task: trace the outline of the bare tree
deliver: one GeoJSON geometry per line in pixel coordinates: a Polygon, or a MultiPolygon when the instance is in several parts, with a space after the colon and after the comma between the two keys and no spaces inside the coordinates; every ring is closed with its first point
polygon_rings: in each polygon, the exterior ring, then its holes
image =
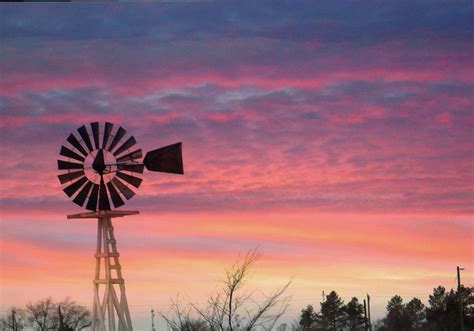
{"type": "Polygon", "coordinates": [[[184,304],[184,308],[180,302],[179,294],[176,299],[171,301],[170,309],[171,313],[174,317],[173,318],[169,318],[161,312],[157,313],[167,322],[168,328],[174,331],[208,331],[207,325],[206,321],[199,318],[193,318],[192,313],[193,307],[189,304],[184,304]]]}
{"type": "Polygon", "coordinates": [[[187,305],[184,309],[180,307],[179,303],[172,302],[172,310],[175,316],[172,320],[162,315],[170,328],[174,331],[182,331],[195,330],[183,328],[182,321],[193,320],[190,316],[195,312],[199,316],[198,321],[206,323],[206,328],[197,330],[222,331],[231,331],[244,330],[248,331],[260,329],[263,330],[272,330],[278,320],[285,312],[289,303],[289,297],[285,297],[284,294],[291,281],[267,295],[260,302],[255,299],[255,293],[244,291],[243,288],[250,269],[260,257],[260,253],[255,249],[248,252],[243,260],[237,260],[229,270],[226,270],[226,275],[222,289],[211,295],[205,307],[201,308],[195,304],[191,303],[187,305]]]}
{"type": "Polygon", "coordinates": [[[12,307],[7,315],[0,318],[0,330],[3,331],[11,330],[14,331],[19,331],[24,329],[26,323],[25,314],[24,310],[16,307],[12,307]]]}
{"type": "Polygon", "coordinates": [[[54,329],[58,329],[62,320],[64,327],[72,328],[75,331],[81,330],[91,325],[90,316],[90,312],[86,307],[79,305],[74,301],[68,297],[58,303],[54,301],[50,296],[48,298],[40,300],[35,303],[28,303],[26,306],[26,320],[28,325],[35,330],[44,331],[54,329]],[[61,310],[61,317],[60,319],[59,312],[61,310]]]}
{"type": "Polygon", "coordinates": [[[67,297],[59,303],[62,312],[64,324],[76,331],[81,330],[91,325],[91,314],[88,308],[84,306],[79,305],[73,300],[69,297],[67,297]]]}
{"type": "Polygon", "coordinates": [[[26,304],[26,309],[27,319],[28,323],[33,329],[43,331],[50,329],[56,328],[58,323],[57,316],[56,318],[57,305],[50,296],[48,298],[40,300],[35,303],[31,303],[26,304]]]}

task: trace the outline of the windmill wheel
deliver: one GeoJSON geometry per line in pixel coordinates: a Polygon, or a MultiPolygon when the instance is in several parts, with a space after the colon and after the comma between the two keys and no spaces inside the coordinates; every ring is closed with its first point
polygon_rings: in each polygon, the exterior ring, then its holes
{"type": "Polygon", "coordinates": [[[128,137],[126,130],[120,127],[115,131],[112,123],[106,122],[102,128],[98,122],[92,122],[88,127],[84,125],[77,129],[78,134],[71,133],[67,139],[67,146],[62,145],[59,153],[62,158],[58,160],[59,180],[64,187],[63,191],[78,205],[92,211],[103,210],[111,210],[111,202],[115,209],[125,204],[124,199],[128,200],[135,195],[135,190],[141,185],[143,170],[180,174],[184,174],[182,159],[182,146],[181,142],[170,145],[148,152],[142,162],[142,150],[136,147],[136,139],[132,136],[128,137]]]}
{"type": "Polygon", "coordinates": [[[98,122],[92,122],[88,127],[84,125],[77,129],[78,135],[71,133],[67,139],[69,146],[61,146],[60,155],[62,159],[58,160],[58,168],[60,172],[58,177],[61,184],[65,185],[63,191],[78,205],[92,211],[101,210],[110,210],[110,200],[115,208],[123,206],[125,197],[126,201],[135,195],[135,190],[140,186],[142,179],[139,175],[143,173],[144,165],[136,161],[142,158],[142,150],[134,148],[137,142],[133,136],[128,137],[125,129],[121,127],[114,131],[114,124],[106,122],[102,129],[98,122]]]}

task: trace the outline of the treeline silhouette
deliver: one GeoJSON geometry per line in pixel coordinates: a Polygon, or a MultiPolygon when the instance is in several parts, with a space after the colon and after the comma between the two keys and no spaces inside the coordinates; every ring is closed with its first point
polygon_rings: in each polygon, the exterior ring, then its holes
{"type": "Polygon", "coordinates": [[[427,307],[418,298],[414,298],[405,304],[399,295],[393,296],[388,302],[386,308],[387,312],[386,316],[372,324],[368,318],[365,307],[354,296],[346,305],[335,291],[331,291],[320,304],[320,309],[317,313],[313,306],[309,305],[301,311],[298,325],[293,324],[290,330],[306,331],[327,330],[331,331],[346,330],[408,331],[415,330],[445,331],[474,330],[474,303],[473,288],[460,286],[455,292],[452,288],[449,292],[442,286],[438,286],[429,297],[427,307]]]}
{"type": "Polygon", "coordinates": [[[43,331],[47,330],[64,331],[76,331],[85,329],[91,325],[90,312],[87,308],[78,304],[68,297],[59,302],[55,301],[50,297],[31,303],[27,303],[24,308],[14,307],[10,309],[9,313],[4,316],[0,317],[0,330],[4,331],[9,330],[15,331],[26,330],[38,330],[43,331]]]}
{"type": "MultiPolygon", "coordinates": [[[[311,304],[302,309],[299,319],[292,324],[282,323],[276,326],[276,322],[282,314],[282,310],[278,310],[278,314],[271,314],[270,310],[275,302],[267,300],[251,318],[251,323],[246,322],[245,319],[231,313],[222,305],[213,303],[213,308],[221,307],[216,311],[200,310],[199,316],[191,317],[191,309],[181,307],[175,302],[172,308],[173,318],[162,315],[166,322],[168,330],[179,331],[239,331],[243,330],[310,331],[322,330],[337,331],[360,331],[364,330],[379,331],[407,331],[416,330],[445,331],[474,330],[474,289],[461,286],[456,290],[447,291],[443,286],[438,286],[429,297],[427,307],[418,298],[414,298],[405,304],[399,295],[394,296],[386,303],[387,315],[373,324],[367,317],[367,311],[355,296],[346,305],[335,291],[331,291],[320,304],[318,313],[311,304]],[[236,324],[228,323],[230,315],[236,324]]],[[[32,303],[25,304],[25,308],[12,308],[8,314],[0,318],[0,330],[44,330],[73,331],[86,329],[91,325],[90,312],[86,307],[79,305],[69,298],[56,303],[51,297],[32,303]]],[[[227,274],[234,275],[236,271],[243,276],[239,281],[245,278],[241,266],[227,274]]],[[[271,300],[280,300],[280,296],[284,291],[275,292],[271,300]]],[[[255,255],[245,261],[255,262],[255,255]]],[[[288,301],[284,300],[284,306],[286,311],[288,301]]],[[[229,304],[228,298],[224,301],[229,304]]]]}
{"type": "Polygon", "coordinates": [[[227,271],[221,289],[211,295],[204,306],[189,302],[172,301],[169,314],[159,313],[171,331],[251,331],[255,330],[298,331],[314,331],[318,330],[341,331],[377,330],[382,331],[409,331],[413,330],[424,331],[472,331],[474,327],[474,304],[473,289],[459,285],[457,290],[448,291],[439,285],[428,298],[428,306],[424,305],[420,299],[414,298],[407,303],[397,294],[388,301],[386,316],[373,323],[369,320],[368,306],[364,310],[364,305],[354,296],[346,305],[335,291],[330,292],[321,303],[318,312],[311,304],[305,307],[292,323],[281,323],[280,319],[287,310],[290,300],[284,294],[290,282],[268,294],[262,302],[253,297],[253,292],[245,290],[244,286],[249,270],[260,256],[256,249],[248,252],[242,261],[238,261],[227,271]]]}
{"type": "MultiPolygon", "coordinates": [[[[176,331],[255,331],[259,330],[294,331],[317,331],[321,330],[336,331],[409,331],[413,330],[422,331],[474,331],[474,288],[461,285],[458,273],[458,287],[456,291],[452,289],[448,291],[442,286],[434,288],[426,307],[418,297],[404,303],[400,295],[394,295],[387,303],[385,317],[374,322],[370,320],[370,305],[362,304],[355,296],[346,304],[335,291],[331,291],[320,304],[318,311],[310,304],[301,310],[300,316],[295,316],[294,323],[281,323],[281,317],[286,314],[291,298],[285,294],[292,281],[290,281],[259,298],[254,296],[255,292],[247,290],[245,286],[249,272],[261,255],[256,249],[252,249],[239,259],[226,271],[221,287],[211,293],[205,302],[200,304],[178,300],[172,301],[168,313],[158,312],[165,322],[167,330],[176,331]]],[[[79,305],[69,298],[56,302],[50,297],[37,302],[26,304],[25,308],[13,308],[4,316],[0,318],[0,330],[41,330],[74,331],[86,329],[91,325],[91,314],[87,308],[79,305]]]]}

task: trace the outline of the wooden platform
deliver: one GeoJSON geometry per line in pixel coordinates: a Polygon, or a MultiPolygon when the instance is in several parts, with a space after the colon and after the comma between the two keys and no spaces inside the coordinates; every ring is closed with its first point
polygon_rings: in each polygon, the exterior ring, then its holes
{"type": "Polygon", "coordinates": [[[111,210],[107,211],[102,211],[90,212],[68,215],[67,214],[67,219],[94,219],[111,218],[122,217],[131,215],[135,215],[139,214],[139,211],[126,211],[111,210]]]}

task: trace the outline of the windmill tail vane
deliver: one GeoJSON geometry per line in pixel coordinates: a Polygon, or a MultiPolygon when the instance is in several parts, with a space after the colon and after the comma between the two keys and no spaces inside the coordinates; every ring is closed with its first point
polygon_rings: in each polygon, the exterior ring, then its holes
{"type": "Polygon", "coordinates": [[[99,122],[92,122],[88,126],[84,125],[78,128],[76,133],[71,133],[66,140],[68,144],[62,145],[59,153],[61,158],[57,161],[59,173],[58,178],[60,183],[64,185],[63,191],[78,205],[92,211],[103,210],[111,210],[111,204],[115,209],[121,206],[132,197],[143,181],[142,175],[145,169],[154,172],[161,172],[177,174],[184,174],[182,155],[182,143],[180,142],[163,147],[147,152],[142,160],[143,154],[141,149],[136,147],[138,141],[132,136],[128,136],[126,130],[120,126],[116,129],[115,125],[106,121],[102,127],[99,122]]]}
{"type": "Polygon", "coordinates": [[[143,163],[147,170],[152,171],[172,173],[179,174],[184,174],[182,158],[182,143],[180,142],[150,151],[146,154],[143,163]]]}

